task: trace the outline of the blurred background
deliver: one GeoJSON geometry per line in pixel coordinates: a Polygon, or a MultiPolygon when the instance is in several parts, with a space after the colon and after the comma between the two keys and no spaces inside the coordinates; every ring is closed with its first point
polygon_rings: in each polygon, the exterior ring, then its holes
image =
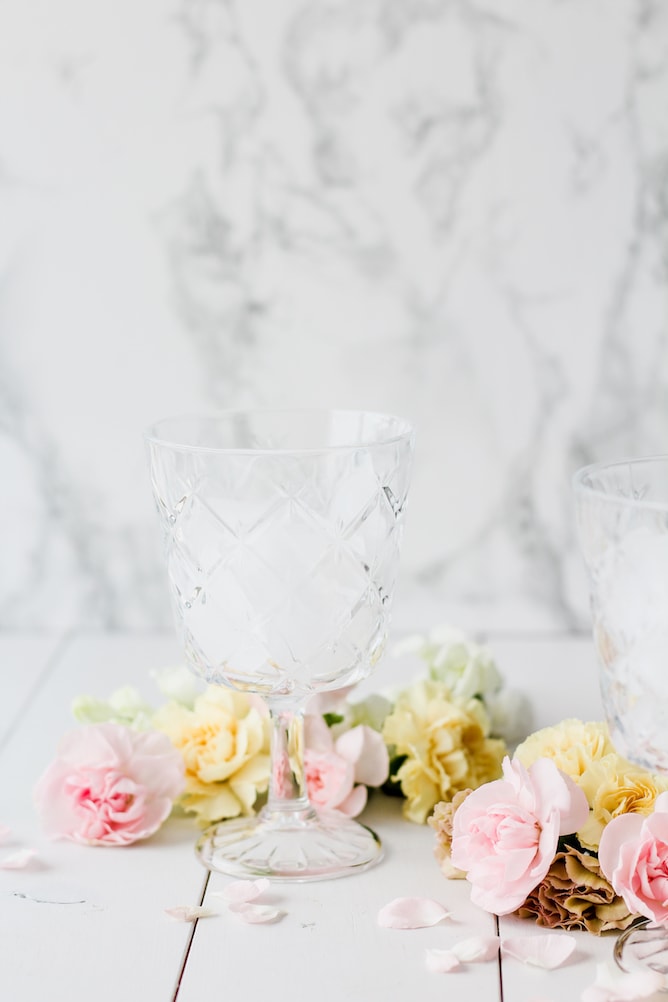
{"type": "Polygon", "coordinates": [[[615,455],[668,452],[668,4],[652,0],[0,0],[0,627],[54,629],[82,626],[148,630],[171,625],[160,540],[143,453],[142,430],[167,414],[243,406],[332,406],[388,410],[412,419],[417,429],[416,467],[406,531],[398,616],[407,608],[415,628],[446,621],[477,629],[589,629],[584,576],[574,534],[570,479],[577,466],[615,455]]]}

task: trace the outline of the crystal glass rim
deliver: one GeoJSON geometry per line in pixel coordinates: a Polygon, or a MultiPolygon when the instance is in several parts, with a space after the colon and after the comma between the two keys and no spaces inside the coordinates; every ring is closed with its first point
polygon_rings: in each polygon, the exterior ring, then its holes
{"type": "Polygon", "coordinates": [[[586,478],[596,473],[601,473],[620,467],[629,466],[637,468],[649,464],[664,463],[668,468],[668,454],[660,454],[651,456],[640,456],[601,461],[587,465],[577,470],[573,476],[572,483],[574,491],[588,497],[596,498],[604,502],[624,507],[645,509],[655,511],[668,512],[668,495],[665,502],[646,500],[639,498],[631,498],[594,487],[585,482],[586,478]]]}
{"type": "Polygon", "coordinates": [[[144,440],[148,443],[183,452],[209,454],[306,456],[340,451],[387,446],[403,440],[411,440],[414,436],[414,426],[406,419],[386,412],[332,408],[236,408],[213,412],[190,412],[162,418],[150,425],[144,432],[144,440]],[[325,444],[314,447],[269,447],[192,445],[174,440],[173,436],[160,435],[160,428],[180,422],[196,421],[217,423],[245,417],[262,416],[266,418],[272,415],[282,418],[288,417],[303,419],[341,416],[367,418],[379,423],[386,422],[392,426],[392,432],[375,437],[367,435],[339,444],[325,444]]]}

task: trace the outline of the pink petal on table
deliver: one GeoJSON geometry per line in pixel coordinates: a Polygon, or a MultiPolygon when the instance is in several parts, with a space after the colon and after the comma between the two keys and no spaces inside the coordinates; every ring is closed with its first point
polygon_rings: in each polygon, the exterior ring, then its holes
{"type": "Polygon", "coordinates": [[[12,853],[0,860],[0,869],[21,869],[27,866],[33,860],[36,855],[36,850],[32,849],[24,849],[12,853]]]}
{"type": "Polygon", "coordinates": [[[516,937],[503,940],[502,947],[504,954],[524,963],[551,970],[563,965],[573,952],[576,946],[575,937],[558,933],[546,933],[537,935],[516,937]]]}
{"type": "Polygon", "coordinates": [[[230,903],[229,910],[235,914],[243,921],[250,924],[263,924],[275,922],[281,919],[285,913],[275,908],[265,905],[259,905],[246,902],[230,903]]]}
{"type": "Polygon", "coordinates": [[[500,941],[498,936],[490,937],[472,937],[458,943],[451,947],[451,950],[461,963],[487,962],[493,960],[498,954],[500,941]]]}
{"type": "Polygon", "coordinates": [[[256,880],[239,880],[229,883],[219,895],[229,901],[235,903],[249,902],[257,898],[270,887],[270,881],[266,878],[260,878],[256,880]]]}
{"type": "Polygon", "coordinates": [[[432,899],[412,897],[401,897],[391,901],[379,911],[377,919],[379,925],[386,928],[411,929],[433,926],[449,916],[449,912],[439,903],[432,899]]]}
{"type": "Polygon", "coordinates": [[[637,999],[646,998],[666,987],[666,977],[657,971],[649,968],[637,970],[626,974],[610,964],[596,964],[596,978],[594,984],[586,988],[581,995],[581,1002],[632,1002],[637,999]]]}
{"type": "Polygon", "coordinates": [[[428,970],[433,973],[449,973],[461,967],[461,963],[457,957],[451,950],[437,949],[426,949],[426,965],[428,970]]]}
{"type": "Polygon", "coordinates": [[[202,906],[190,906],[184,905],[164,909],[165,913],[177,921],[184,922],[193,922],[201,918],[208,918],[219,913],[202,906]]]}

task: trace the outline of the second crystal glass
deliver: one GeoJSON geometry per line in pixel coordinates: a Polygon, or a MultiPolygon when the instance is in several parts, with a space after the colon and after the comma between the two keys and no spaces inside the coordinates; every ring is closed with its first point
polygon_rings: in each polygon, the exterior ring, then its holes
{"type": "Polygon", "coordinates": [[[153,492],[162,522],[173,603],[189,666],[206,680],[264,696],[272,719],[272,760],[268,801],[258,816],[221,822],[206,831],[197,844],[201,859],[210,868],[241,877],[260,875],[299,881],[339,876],[367,867],[381,858],[380,842],[373,831],[335,812],[316,812],[307,798],[303,764],[303,709],[311,694],[352,684],[367,675],[384,650],[397,568],[413,446],[413,429],[400,418],[364,412],[332,411],[233,411],[214,417],[187,417],[162,420],[146,433],[153,492]]]}
{"type": "MultiPolygon", "coordinates": [[[[587,466],[576,473],[574,480],[577,522],[581,547],[589,574],[595,643],[598,656],[603,707],[616,750],[651,773],[668,774],[668,508],[668,456],[624,459],[587,466]]],[[[616,941],[615,956],[623,970],[649,967],[668,975],[668,928],[643,919],[626,929],[616,941]]],[[[656,877],[666,874],[666,860],[659,858],[652,863],[656,877]]]]}

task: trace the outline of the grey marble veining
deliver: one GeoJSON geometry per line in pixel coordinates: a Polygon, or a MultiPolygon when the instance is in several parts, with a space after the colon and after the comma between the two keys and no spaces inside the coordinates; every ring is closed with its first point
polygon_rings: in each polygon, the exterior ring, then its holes
{"type": "Polygon", "coordinates": [[[147,423],[172,412],[235,406],[333,405],[397,411],[417,423],[418,451],[405,546],[403,591],[422,601],[425,621],[454,619],[465,605],[472,626],[579,627],[587,623],[584,577],[574,535],[569,478],[581,463],[620,454],[668,451],[668,8],[659,0],[243,0],[57,0],[7,0],[0,8],[0,454],[3,469],[0,627],[86,624],[145,628],[169,622],[164,574],[140,436],[147,423]]]}

